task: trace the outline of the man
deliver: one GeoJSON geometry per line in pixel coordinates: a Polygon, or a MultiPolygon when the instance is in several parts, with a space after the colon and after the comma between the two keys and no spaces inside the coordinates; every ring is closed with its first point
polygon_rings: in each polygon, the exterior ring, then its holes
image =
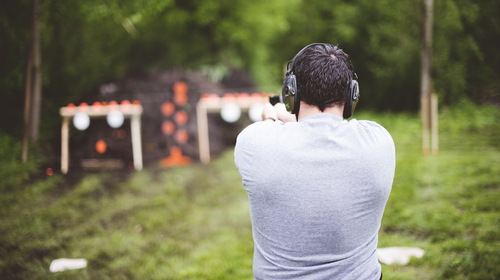
{"type": "Polygon", "coordinates": [[[354,106],[352,101],[358,97],[356,76],[348,55],[336,47],[328,44],[312,44],[305,48],[291,61],[283,87],[283,100],[296,115],[289,114],[283,104],[266,105],[263,114],[263,122],[254,123],[243,130],[238,137],[235,149],[235,162],[249,197],[254,243],[254,256],[253,269],[255,279],[381,279],[381,269],[376,253],[378,234],[383,213],[391,189],[395,168],[395,148],[390,134],[381,126],[372,121],[343,120],[343,115],[349,118],[354,106]],[[344,110],[345,105],[350,107],[344,110]]]}

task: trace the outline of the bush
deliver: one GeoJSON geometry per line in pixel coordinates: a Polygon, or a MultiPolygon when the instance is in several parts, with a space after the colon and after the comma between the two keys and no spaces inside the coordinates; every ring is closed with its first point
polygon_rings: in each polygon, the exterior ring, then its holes
{"type": "Polygon", "coordinates": [[[28,162],[24,163],[21,160],[21,145],[8,135],[0,133],[0,191],[17,186],[29,179],[30,175],[36,171],[39,160],[37,156],[33,156],[28,162]]]}
{"type": "Polygon", "coordinates": [[[440,113],[440,130],[453,133],[464,132],[469,132],[482,129],[489,129],[497,127],[500,125],[500,111],[498,107],[493,105],[478,105],[467,99],[462,99],[456,106],[444,108],[440,113]]]}

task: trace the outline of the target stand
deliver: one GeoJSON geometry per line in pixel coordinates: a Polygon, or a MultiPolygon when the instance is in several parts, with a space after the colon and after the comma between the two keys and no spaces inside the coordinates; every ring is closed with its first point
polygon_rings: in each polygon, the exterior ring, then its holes
{"type": "Polygon", "coordinates": [[[196,107],[199,147],[199,151],[200,161],[204,164],[208,164],[210,161],[210,153],[208,123],[207,113],[220,112],[224,109],[225,106],[234,105],[243,111],[251,111],[254,105],[260,105],[269,102],[269,94],[254,93],[250,95],[246,93],[228,93],[221,97],[216,94],[208,94],[204,93],[201,97],[196,107]]]}
{"type": "Polygon", "coordinates": [[[77,106],[70,104],[65,107],[60,108],[59,112],[62,117],[61,140],[61,171],[63,174],[67,174],[69,167],[69,120],[79,113],[84,113],[90,118],[107,117],[109,113],[116,111],[121,112],[124,117],[130,117],[131,121],[131,130],[132,150],[133,162],[135,170],[142,170],[143,166],[141,143],[141,117],[143,110],[142,105],[137,102],[131,103],[127,101],[123,101],[120,106],[119,104],[113,101],[105,105],[104,105],[96,101],[92,106],[88,106],[85,102],[77,106]]]}

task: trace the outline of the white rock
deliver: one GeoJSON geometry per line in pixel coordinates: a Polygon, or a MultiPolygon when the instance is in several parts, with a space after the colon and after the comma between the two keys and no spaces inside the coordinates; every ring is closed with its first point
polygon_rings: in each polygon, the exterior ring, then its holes
{"type": "Polygon", "coordinates": [[[64,258],[60,259],[56,259],[51,262],[50,268],[49,268],[51,272],[57,272],[66,270],[77,269],[85,268],[87,265],[87,261],[84,259],[69,259],[64,258]]]}
{"type": "Polygon", "coordinates": [[[377,254],[379,261],[385,264],[389,265],[394,264],[398,264],[405,265],[409,263],[411,255],[420,259],[425,253],[423,249],[415,247],[390,247],[386,248],[377,248],[377,254]]]}

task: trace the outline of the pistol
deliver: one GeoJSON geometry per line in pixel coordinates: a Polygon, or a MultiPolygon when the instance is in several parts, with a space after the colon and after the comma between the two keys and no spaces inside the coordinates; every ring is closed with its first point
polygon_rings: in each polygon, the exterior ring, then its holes
{"type": "Polygon", "coordinates": [[[280,96],[275,94],[271,94],[269,97],[269,101],[273,106],[279,102],[280,102],[280,96]]]}

